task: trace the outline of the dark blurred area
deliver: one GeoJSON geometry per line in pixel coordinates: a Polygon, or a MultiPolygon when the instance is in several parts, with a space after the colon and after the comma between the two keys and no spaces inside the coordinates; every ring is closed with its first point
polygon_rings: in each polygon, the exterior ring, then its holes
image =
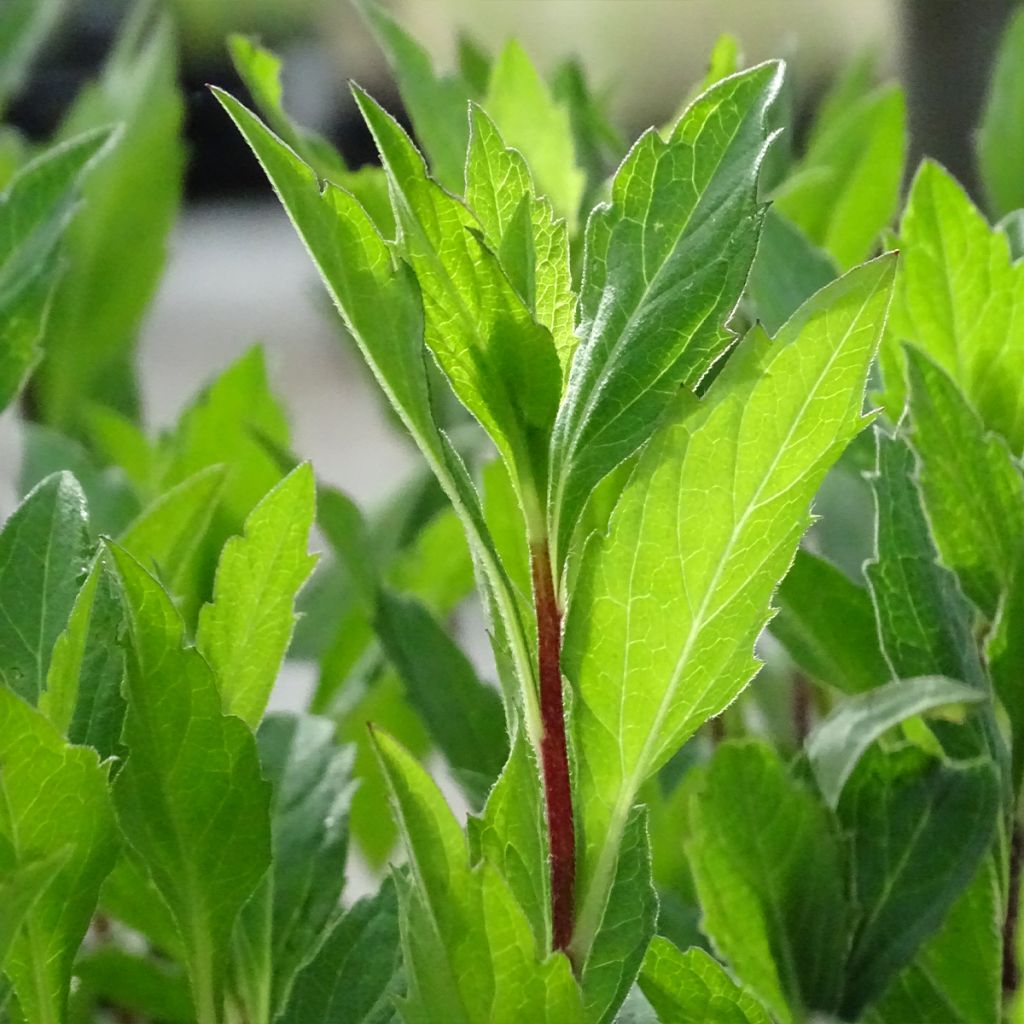
{"type": "MultiPolygon", "coordinates": [[[[720,31],[736,32],[752,59],[777,54],[791,59],[803,108],[811,108],[840,63],[867,49],[879,54],[882,71],[900,77],[908,91],[912,168],[921,155],[935,156],[973,190],[976,180],[971,144],[996,44],[1014,3],[1010,0],[826,0],[811,7],[797,0],[708,3],[697,0],[601,0],[595,3],[554,0],[466,2],[438,0],[413,0],[393,5],[443,63],[458,25],[492,36],[484,42],[497,45],[504,34],[518,35],[540,57],[581,53],[594,78],[622,96],[616,105],[627,129],[636,130],[670,115],[686,82],[699,75],[702,56],[720,31]],[[632,39],[616,37],[626,27],[632,39]]],[[[237,133],[227,130],[223,113],[207,92],[208,82],[245,93],[227,57],[223,39],[230,30],[254,33],[284,57],[287,102],[299,120],[317,128],[337,144],[352,167],[375,160],[370,138],[348,97],[347,78],[359,78],[393,111],[401,105],[380,56],[354,9],[338,0],[172,0],[181,41],[181,76],[187,104],[186,130],[190,152],[186,194],[190,200],[266,193],[265,181],[237,133]]],[[[97,74],[126,8],[114,0],[84,0],[69,7],[8,119],[32,138],[50,133],[82,84],[97,74]]]]}

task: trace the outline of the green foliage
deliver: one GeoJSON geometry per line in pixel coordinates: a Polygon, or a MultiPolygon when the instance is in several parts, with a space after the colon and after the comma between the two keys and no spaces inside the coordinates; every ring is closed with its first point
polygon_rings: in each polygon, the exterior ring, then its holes
{"type": "MultiPolygon", "coordinates": [[[[1024,419],[1020,411],[1021,218],[1013,200],[1019,19],[1006,36],[980,139],[993,228],[946,171],[927,161],[916,175],[897,231],[900,252],[859,263],[889,244],[905,156],[903,96],[859,60],[824,95],[800,155],[771,140],[793,126],[793,93],[778,62],[744,69],[738,39],[724,35],[671,127],[646,131],[628,151],[577,60],[542,75],[515,40],[492,54],[463,36],[448,74],[379,6],[361,8],[394,71],[413,132],[355,88],[383,166],[352,170],[326,139],[294,122],[286,108],[280,59],[249,38],[232,36],[228,52],[262,119],[222,91],[217,97],[260,161],[356,345],[424,463],[378,508],[364,510],[295,455],[271,371],[255,348],[222,372],[156,437],[144,430],[133,363],[138,326],[158,276],[182,178],[181,109],[169,23],[148,4],[133,11],[100,81],[87,87],[49,144],[0,134],[0,400],[9,403],[25,383],[19,504],[0,531],[0,1024],[276,1024],[656,1024],[800,1024],[828,1020],[888,1024],[1008,1024],[1020,1015],[1021,780],[1024,775],[1024,419]],[[279,676],[315,675],[308,713],[275,712],[279,676]],[[473,589],[494,654],[489,665],[474,642],[473,589]],[[882,383],[878,413],[865,404],[868,383],[882,383]]],[[[10,3],[0,15],[0,105],[11,99],[61,5],[10,3]]]]}

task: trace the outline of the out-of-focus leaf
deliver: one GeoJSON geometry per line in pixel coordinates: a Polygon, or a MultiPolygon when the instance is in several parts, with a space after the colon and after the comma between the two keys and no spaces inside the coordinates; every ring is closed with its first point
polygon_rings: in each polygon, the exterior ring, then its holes
{"type": "Polygon", "coordinates": [[[184,971],[177,965],[142,954],[135,954],[110,943],[87,952],[76,961],[75,970],[78,981],[105,1003],[113,1005],[123,1012],[135,1014],[167,1024],[194,1024],[195,1016],[184,971]]]}
{"type": "Polygon", "coordinates": [[[979,168],[991,215],[997,218],[1024,207],[1024,187],[1019,170],[1024,160],[1024,121],[1021,116],[1024,111],[1024,12],[1017,12],[1011,18],[1005,31],[993,69],[989,91],[976,141],[979,168]]]}
{"type": "Polygon", "coordinates": [[[56,873],[60,871],[69,852],[62,849],[46,857],[29,858],[22,863],[7,863],[7,856],[0,856],[0,905],[5,911],[0,921],[0,973],[2,973],[6,960],[34,906],[56,873]]]}
{"type": "Polygon", "coordinates": [[[66,0],[7,0],[0,12],[0,116],[24,82],[33,60],[62,16],[67,5],[66,0]]]}

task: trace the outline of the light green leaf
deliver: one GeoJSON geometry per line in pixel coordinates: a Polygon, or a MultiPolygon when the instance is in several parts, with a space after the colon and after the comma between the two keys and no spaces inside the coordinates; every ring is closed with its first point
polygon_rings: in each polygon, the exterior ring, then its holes
{"type": "Polygon", "coordinates": [[[692,835],[687,848],[703,915],[701,927],[716,949],[781,1021],[801,1020],[806,1011],[834,1012],[840,1000],[848,923],[838,828],[829,812],[808,789],[789,776],[778,755],[765,745],[750,743],[725,743],[717,749],[692,805],[692,835]]]}
{"type": "Polygon", "coordinates": [[[140,4],[127,19],[101,78],[82,92],[59,130],[63,138],[100,125],[121,125],[116,144],[85,183],[83,208],[70,229],[64,249],[67,267],[54,296],[45,336],[45,356],[35,381],[42,420],[64,427],[79,424],[89,402],[99,401],[131,414],[137,411],[134,354],[140,321],[158,283],[166,258],[166,241],[180,202],[185,153],[180,133],[184,108],[176,82],[175,45],[169,16],[140,4]]]}
{"type": "Polygon", "coordinates": [[[213,673],[195,648],[184,646],[184,625],[165,590],[125,551],[111,545],[110,556],[121,585],[128,626],[127,692],[129,709],[123,738],[130,754],[114,785],[114,798],[122,831],[149,871],[180,931],[199,1024],[215,1024],[221,1020],[220,999],[234,921],[271,864],[270,786],[262,780],[255,738],[242,721],[221,713],[221,699],[213,673]]]}
{"type": "Polygon", "coordinates": [[[859,1020],[865,1008],[878,999],[897,972],[910,961],[924,940],[938,930],[951,906],[971,882],[991,844],[999,812],[1000,783],[991,761],[952,764],[933,758],[910,746],[886,753],[876,750],[868,753],[848,783],[839,806],[839,817],[852,842],[852,890],[859,910],[845,969],[846,978],[840,1016],[846,1020],[859,1020]]]}
{"type": "Polygon", "coordinates": [[[0,976],[2,974],[7,957],[22,931],[23,926],[33,912],[35,905],[54,877],[65,864],[68,854],[66,850],[59,850],[44,857],[31,857],[23,863],[5,863],[6,858],[0,857],[0,904],[4,909],[4,915],[0,922],[0,976]]]}
{"type": "Polygon", "coordinates": [[[694,387],[733,339],[726,325],[744,287],[757,242],[761,211],[756,200],[757,173],[766,147],[765,114],[780,87],[781,66],[771,63],[724,81],[697,100],[681,120],[667,143],[652,129],[637,142],[615,176],[610,204],[599,207],[589,221],[580,300],[579,344],[553,433],[548,508],[555,571],[560,575],[574,529],[589,496],[601,479],[649,439],[660,417],[682,387],[694,387]]]}
{"type": "Polygon", "coordinates": [[[660,1024],[766,1024],[771,1024],[771,1019],[761,1003],[739,987],[719,964],[701,949],[695,948],[682,952],[666,939],[658,937],[652,941],[644,961],[640,987],[655,1010],[660,1024]]]}
{"type": "Polygon", "coordinates": [[[1024,160],[1024,123],[1021,116],[1024,111],[1024,15],[1018,12],[1011,16],[1001,42],[992,73],[989,91],[976,141],[979,170],[991,215],[1001,217],[1024,206],[1024,189],[1019,170],[1024,160]]]}
{"type": "Polygon", "coordinates": [[[397,1020],[396,1001],[402,990],[398,906],[394,881],[386,879],[376,895],[359,901],[339,920],[313,959],[298,975],[285,1011],[279,1019],[280,1024],[387,1024],[397,1020]]]}
{"type": "Polygon", "coordinates": [[[351,798],[352,750],[334,745],[334,723],[317,717],[273,714],[264,719],[257,735],[264,776],[274,787],[272,810],[273,851],[271,917],[271,959],[273,974],[272,1016],[284,1008],[296,973],[314,957],[339,914],[339,901],[344,882],[348,837],[347,809],[351,798]]]}
{"type": "Polygon", "coordinates": [[[647,809],[639,806],[634,808],[626,825],[619,851],[616,873],[609,895],[608,904],[581,977],[585,1010],[589,1021],[610,1022],[636,980],[649,943],[654,935],[658,917],[659,903],[653,884],[647,809]]]}
{"type": "Polygon", "coordinates": [[[894,260],[885,257],[850,273],[808,302],[771,343],[758,331],[749,336],[701,402],[688,396],[646,449],[612,517],[608,535],[591,541],[568,609],[563,668],[573,686],[578,815],[583,827],[580,915],[573,946],[582,962],[604,910],[622,830],[640,787],[707,719],[724,710],[757,672],[753,644],[769,618],[771,595],[792,561],[802,533],[809,524],[808,506],[824,475],[865,422],[861,414],[867,372],[883,327],[891,286],[894,260]]]}
{"type": "Polygon", "coordinates": [[[0,115],[5,111],[7,104],[23,85],[33,60],[45,43],[67,7],[65,0],[8,0],[0,14],[0,115]]]}
{"type": "Polygon", "coordinates": [[[69,746],[45,717],[9,690],[0,689],[0,858],[25,867],[38,858],[50,864],[49,883],[38,896],[19,934],[10,947],[5,968],[26,1018],[30,1021],[64,1021],[73,962],[89,926],[103,879],[112,867],[119,842],[108,792],[107,769],[92,749],[69,746]]]}
{"type": "Polygon", "coordinates": [[[378,597],[374,625],[386,655],[402,680],[408,701],[421,717],[465,792],[476,807],[481,807],[509,755],[505,717],[498,692],[480,680],[468,658],[419,601],[383,590],[378,597]]]}
{"type": "Polygon", "coordinates": [[[486,606],[491,610],[497,645],[507,644],[521,684],[521,694],[505,691],[507,705],[525,704],[525,719],[534,741],[539,734],[539,715],[536,705],[534,674],[526,633],[514,593],[484,521],[479,498],[460,457],[434,422],[424,360],[422,312],[412,277],[395,266],[391,251],[359,204],[345,191],[328,187],[322,195],[314,174],[246,109],[224,93],[216,94],[259,158],[319,270],[330,293],[378,381],[429,464],[464,525],[474,556],[484,569],[486,606]]]}
{"type": "Polygon", "coordinates": [[[512,740],[510,756],[488,798],[481,818],[469,818],[469,836],[476,859],[485,860],[496,868],[505,880],[530,923],[539,949],[547,949],[551,946],[550,893],[550,875],[546,825],[539,766],[536,758],[521,730],[517,730],[512,740]]]}
{"type": "Polygon", "coordinates": [[[50,148],[20,169],[0,196],[0,410],[13,399],[42,354],[38,346],[44,331],[59,267],[57,256],[59,244],[71,221],[85,172],[112,135],[108,127],[78,135],[50,148]]]}
{"type": "Polygon", "coordinates": [[[201,548],[225,486],[228,471],[225,465],[213,465],[200,470],[163,494],[145,508],[117,538],[120,545],[162,581],[173,595],[182,595],[189,589],[192,600],[202,597],[193,590],[197,568],[194,561],[201,548]]]}
{"type": "Polygon", "coordinates": [[[861,693],[880,685],[890,678],[891,672],[880,649],[874,612],[868,592],[825,559],[800,548],[788,573],[781,583],[776,596],[779,612],[770,625],[771,631],[802,670],[817,680],[848,693],[861,693]],[[842,623],[841,631],[834,628],[837,621],[842,623]]]}
{"type": "Polygon", "coordinates": [[[317,558],[308,554],[309,535],[315,511],[315,486],[311,466],[307,462],[293,471],[257,505],[246,520],[244,535],[230,539],[222,551],[218,565],[212,602],[201,608],[196,643],[216,675],[225,711],[241,718],[253,728],[260,722],[292,634],[295,620],[294,603],[297,592],[310,575],[317,558]]]}
{"type": "Polygon", "coordinates": [[[986,433],[981,421],[949,376],[920,350],[907,345],[910,439],[918,458],[920,491],[942,563],[955,571],[966,593],[990,621],[995,615],[1003,593],[1009,585],[1013,569],[1024,542],[1024,476],[1001,437],[986,433]]]}
{"type": "Polygon", "coordinates": [[[754,313],[770,334],[776,332],[800,305],[837,276],[835,266],[826,253],[813,244],[801,230],[772,208],[764,218],[757,253],[750,274],[748,294],[754,313]]]}
{"type": "Polygon", "coordinates": [[[29,702],[36,703],[45,685],[54,645],[67,622],[90,562],[91,544],[88,534],[86,502],[74,477],[65,472],[47,477],[24,500],[0,530],[0,682],[29,702]]]}
{"type": "Polygon", "coordinates": [[[479,228],[471,211],[430,179],[420,154],[395,120],[358,89],[355,98],[373,134],[391,182],[402,251],[416,274],[422,298],[425,321],[425,341],[450,382],[456,395],[487,431],[515,475],[521,493],[539,503],[538,490],[544,480],[543,447],[555,415],[561,391],[561,372],[551,334],[537,323],[503,271],[498,259],[471,228],[479,228]]]}
{"type": "Polygon", "coordinates": [[[579,995],[567,957],[539,950],[529,923],[504,880],[488,862],[471,869],[466,838],[436,786],[414,760],[385,734],[376,732],[374,741],[392,793],[392,800],[410,858],[412,882],[399,877],[404,961],[410,993],[401,1008],[408,1022],[444,1021],[473,1024],[478,1021],[511,1022],[528,1019],[551,1024],[581,1024],[583,1018],[579,995]]]}
{"type": "Polygon", "coordinates": [[[462,194],[469,131],[467,113],[471,89],[459,75],[441,76],[436,73],[426,50],[405,31],[381,5],[371,0],[361,0],[357,4],[385,53],[417,135],[430,160],[432,174],[438,182],[453,193],[462,194]]]}
{"type": "Polygon", "coordinates": [[[564,375],[567,371],[576,343],[574,328],[575,307],[569,258],[569,237],[564,220],[557,220],[549,199],[537,197],[530,166],[519,151],[506,145],[490,117],[474,103],[469,110],[471,128],[466,173],[466,202],[479,220],[491,249],[498,255],[507,274],[537,321],[551,333],[564,375]]]}
{"type": "Polygon", "coordinates": [[[1002,929],[1004,917],[998,868],[991,856],[984,863],[969,887],[955,903],[938,934],[928,941],[911,966],[902,972],[881,1000],[865,1017],[866,1024],[905,1024],[909,1021],[942,1021],[951,1024],[995,1024],[1001,1020],[1002,988],[1002,929]]]}
{"type": "Polygon", "coordinates": [[[1024,346],[1020,342],[1024,325],[1024,263],[1012,263],[1007,234],[989,225],[954,178],[938,164],[925,160],[913,181],[896,243],[901,254],[890,323],[889,342],[883,350],[886,407],[894,421],[898,419],[904,403],[903,369],[898,341],[908,342],[920,349],[951,376],[988,429],[1002,434],[1015,455],[1024,450],[1024,392],[1016,385],[1024,374],[1024,346]]]}
{"type": "Polygon", "coordinates": [[[779,211],[805,232],[810,241],[827,251],[844,271],[876,251],[880,238],[897,211],[906,153],[906,106],[901,88],[887,85],[840,106],[834,102],[813,133],[806,153],[776,195],[775,204],[779,211]]]}
{"type": "Polygon", "coordinates": [[[836,807],[848,779],[865,751],[888,730],[909,718],[951,704],[976,703],[986,698],[978,690],[951,679],[939,676],[927,676],[896,680],[850,698],[838,704],[809,736],[806,745],[806,754],[822,797],[832,808],[836,807]]]}
{"type": "Polygon", "coordinates": [[[574,140],[568,108],[557,101],[518,42],[510,39],[493,65],[487,93],[482,105],[494,122],[505,142],[524,156],[536,182],[539,193],[550,201],[556,215],[565,219],[571,232],[574,227],[584,189],[585,176],[576,163],[574,140]]]}
{"type": "Polygon", "coordinates": [[[126,705],[121,690],[125,672],[124,652],[116,642],[124,618],[115,582],[101,558],[96,558],[77,596],[65,629],[56,639],[46,679],[46,690],[40,695],[39,706],[59,731],[73,743],[94,747],[103,759],[122,754],[120,739],[126,705]]]}

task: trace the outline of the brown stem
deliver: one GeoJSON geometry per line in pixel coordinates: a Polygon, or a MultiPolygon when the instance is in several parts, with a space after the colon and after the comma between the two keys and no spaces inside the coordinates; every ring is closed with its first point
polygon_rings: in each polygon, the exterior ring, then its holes
{"type": "Polygon", "coordinates": [[[546,542],[533,545],[531,563],[537,624],[541,723],[542,727],[541,752],[550,858],[553,946],[554,950],[566,950],[572,937],[574,912],[575,864],[575,835],[560,662],[561,644],[561,613],[554,591],[549,552],[546,542]]]}
{"type": "Polygon", "coordinates": [[[1003,927],[1003,956],[1002,979],[1004,997],[1008,999],[1016,992],[1020,982],[1017,958],[1017,937],[1022,860],[1024,856],[1024,832],[1019,824],[1013,828],[1010,847],[1008,880],[1007,909],[1003,927]]]}

